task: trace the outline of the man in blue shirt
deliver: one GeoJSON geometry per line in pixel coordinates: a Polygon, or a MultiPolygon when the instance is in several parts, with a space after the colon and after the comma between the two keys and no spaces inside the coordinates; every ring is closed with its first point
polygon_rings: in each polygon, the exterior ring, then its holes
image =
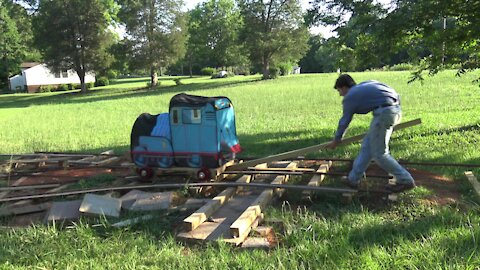
{"type": "Polygon", "coordinates": [[[382,168],[396,177],[396,185],[386,187],[392,192],[399,192],[411,189],[415,187],[415,183],[410,173],[401,166],[398,163],[389,153],[389,141],[393,130],[393,126],[400,122],[401,116],[400,98],[395,90],[380,82],[371,80],[356,84],[352,77],[347,74],[341,74],[337,80],[334,87],[343,98],[343,115],[340,119],[334,140],[330,144],[330,148],[335,149],[342,139],[344,134],[352,119],[354,114],[362,114],[373,113],[373,118],[368,132],[363,140],[360,152],[358,156],[355,160],[351,171],[348,176],[342,180],[346,185],[352,188],[358,188],[360,181],[372,159],[382,168]]]}

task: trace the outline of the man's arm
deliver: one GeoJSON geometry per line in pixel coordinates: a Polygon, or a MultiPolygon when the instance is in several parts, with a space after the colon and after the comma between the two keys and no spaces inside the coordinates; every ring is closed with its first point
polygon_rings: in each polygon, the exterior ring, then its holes
{"type": "Polygon", "coordinates": [[[336,130],[335,136],[331,143],[330,142],[329,148],[334,149],[337,147],[337,146],[341,141],[345,133],[345,132],[353,118],[354,112],[354,110],[350,104],[344,100],[343,105],[343,114],[338,124],[337,131],[336,130]]]}

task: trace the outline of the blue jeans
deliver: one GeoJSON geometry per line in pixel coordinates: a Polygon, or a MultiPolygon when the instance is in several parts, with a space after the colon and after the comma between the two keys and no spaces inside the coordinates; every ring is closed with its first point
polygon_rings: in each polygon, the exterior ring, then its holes
{"type": "Polygon", "coordinates": [[[399,123],[401,118],[401,109],[400,105],[386,107],[373,110],[373,118],[368,132],[363,140],[360,152],[358,156],[354,161],[352,170],[349,174],[348,177],[351,182],[359,182],[372,159],[382,168],[389,173],[395,176],[396,182],[400,184],[411,183],[415,181],[407,170],[406,170],[390,155],[388,146],[391,135],[393,131],[393,126],[399,123]]]}

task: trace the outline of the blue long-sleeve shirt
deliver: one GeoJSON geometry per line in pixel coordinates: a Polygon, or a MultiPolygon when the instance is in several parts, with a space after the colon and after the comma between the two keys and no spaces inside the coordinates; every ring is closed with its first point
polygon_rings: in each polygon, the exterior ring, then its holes
{"type": "Polygon", "coordinates": [[[352,119],[354,114],[366,114],[383,105],[390,104],[395,104],[400,102],[400,98],[395,90],[384,84],[373,80],[366,81],[351,87],[343,99],[343,115],[339,121],[338,127],[335,136],[335,141],[341,141],[342,138],[352,119]]]}

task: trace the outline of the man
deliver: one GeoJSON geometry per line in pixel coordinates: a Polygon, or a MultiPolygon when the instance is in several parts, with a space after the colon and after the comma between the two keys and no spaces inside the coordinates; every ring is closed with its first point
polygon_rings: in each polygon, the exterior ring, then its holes
{"type": "Polygon", "coordinates": [[[389,153],[389,141],[393,130],[393,126],[400,122],[401,115],[400,98],[395,90],[380,82],[371,80],[363,82],[357,85],[353,78],[347,74],[343,74],[338,77],[335,83],[334,87],[343,98],[343,115],[340,119],[334,140],[330,143],[329,147],[335,149],[342,139],[344,134],[352,119],[354,114],[362,114],[373,113],[373,118],[368,132],[363,140],[360,152],[358,156],[355,160],[351,171],[348,176],[343,178],[342,182],[352,188],[358,188],[360,181],[372,159],[382,168],[396,177],[396,185],[390,185],[386,187],[392,192],[400,192],[414,188],[415,184],[414,180],[408,171],[405,170],[389,153]]]}

